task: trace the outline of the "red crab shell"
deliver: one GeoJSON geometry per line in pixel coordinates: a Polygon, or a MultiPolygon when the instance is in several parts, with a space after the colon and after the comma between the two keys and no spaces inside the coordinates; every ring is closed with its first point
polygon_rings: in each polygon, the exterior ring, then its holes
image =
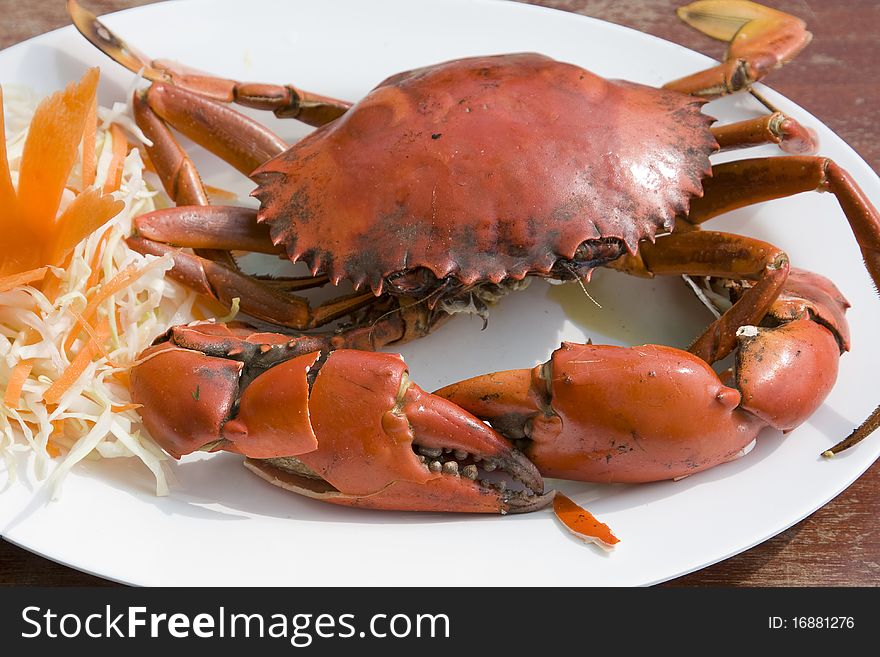
{"type": "Polygon", "coordinates": [[[718,146],[708,127],[714,120],[701,113],[702,99],[628,82],[607,80],[576,66],[533,53],[468,58],[401,73],[384,81],[338,120],[319,129],[253,173],[261,206],[258,219],[269,224],[274,242],[284,244],[291,261],[305,260],[314,270],[326,272],[334,282],[348,278],[358,288],[367,283],[380,294],[386,275],[422,267],[440,279],[452,275],[465,285],[522,278],[531,273],[548,273],[559,259],[590,261],[590,246],[615,240],[634,253],[638,241],[672,228],[674,216],[687,213],[691,197],[702,195],[701,178],[710,174],[709,156],[718,146]]]}

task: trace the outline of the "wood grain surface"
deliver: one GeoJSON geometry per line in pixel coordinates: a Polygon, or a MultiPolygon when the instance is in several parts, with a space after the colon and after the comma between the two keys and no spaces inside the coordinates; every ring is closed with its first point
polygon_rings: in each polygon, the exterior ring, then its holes
{"type": "MultiPolygon", "coordinates": [[[[875,171],[880,171],[880,128],[877,124],[880,100],[880,3],[875,0],[762,0],[764,4],[801,16],[814,34],[813,42],[799,58],[767,79],[768,84],[816,116],[858,151],[875,171]]],[[[749,551],[665,584],[671,586],[877,586],[880,582],[880,463],[875,463],[864,475],[838,497],[805,520],[749,551]]],[[[725,47],[680,23],[673,13],[679,2],[674,0],[528,0],[533,4],[569,11],[617,23],[670,40],[719,59],[725,47]]],[[[37,585],[41,586],[108,585],[113,583],[61,566],[0,540],[0,585],[37,585]]],[[[63,0],[38,0],[34,2],[0,0],[0,49],[68,23],[63,0]]],[[[85,5],[99,14],[151,3],[147,0],[84,0],[85,5]]]]}

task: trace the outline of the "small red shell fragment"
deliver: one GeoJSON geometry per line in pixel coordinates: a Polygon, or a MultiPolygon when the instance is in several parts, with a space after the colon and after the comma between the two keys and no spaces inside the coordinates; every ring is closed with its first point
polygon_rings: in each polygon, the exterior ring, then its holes
{"type": "Polygon", "coordinates": [[[600,522],[590,513],[578,505],[562,493],[557,492],[554,498],[553,507],[557,517],[572,533],[585,541],[594,543],[606,550],[611,550],[620,540],[613,534],[608,526],[600,522]]]}

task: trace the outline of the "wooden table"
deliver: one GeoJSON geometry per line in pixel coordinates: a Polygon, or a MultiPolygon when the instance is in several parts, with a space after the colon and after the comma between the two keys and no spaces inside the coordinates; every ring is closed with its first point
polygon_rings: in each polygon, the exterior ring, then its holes
{"type": "MultiPolygon", "coordinates": [[[[875,33],[880,25],[880,4],[873,0],[843,0],[835,3],[824,0],[762,0],[767,4],[803,17],[814,34],[813,44],[794,62],[771,76],[769,85],[807,109],[855,148],[876,171],[880,171],[880,127],[877,123],[880,104],[880,43],[875,33]]],[[[880,463],[875,463],[862,477],[836,499],[805,520],[754,549],[667,584],[674,586],[722,585],[727,586],[877,586],[880,582],[880,463]]],[[[534,4],[563,9],[618,23],[680,43],[718,59],[722,56],[723,46],[681,24],[673,13],[677,0],[530,0],[534,4]]],[[[106,585],[110,582],[58,565],[0,540],[0,585],[106,585]]],[[[0,49],[68,23],[63,0],[26,3],[15,0],[0,0],[0,49]]],[[[147,3],[151,0],[86,0],[86,6],[101,14],[147,3]]]]}

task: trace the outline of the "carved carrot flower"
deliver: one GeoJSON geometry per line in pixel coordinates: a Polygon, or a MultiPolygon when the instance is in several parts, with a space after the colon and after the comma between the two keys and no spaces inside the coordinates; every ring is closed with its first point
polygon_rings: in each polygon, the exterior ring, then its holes
{"type": "Polygon", "coordinates": [[[17,189],[13,182],[7,157],[3,118],[0,112],[0,235],[0,291],[24,284],[33,284],[43,279],[49,266],[62,266],[76,244],[109,220],[123,208],[123,203],[91,187],[82,191],[61,211],[63,193],[86,132],[83,152],[94,154],[94,129],[86,131],[86,125],[94,123],[96,89],[99,75],[98,69],[90,69],[80,81],[45,99],[36,110],[24,145],[19,172],[17,189]]]}

